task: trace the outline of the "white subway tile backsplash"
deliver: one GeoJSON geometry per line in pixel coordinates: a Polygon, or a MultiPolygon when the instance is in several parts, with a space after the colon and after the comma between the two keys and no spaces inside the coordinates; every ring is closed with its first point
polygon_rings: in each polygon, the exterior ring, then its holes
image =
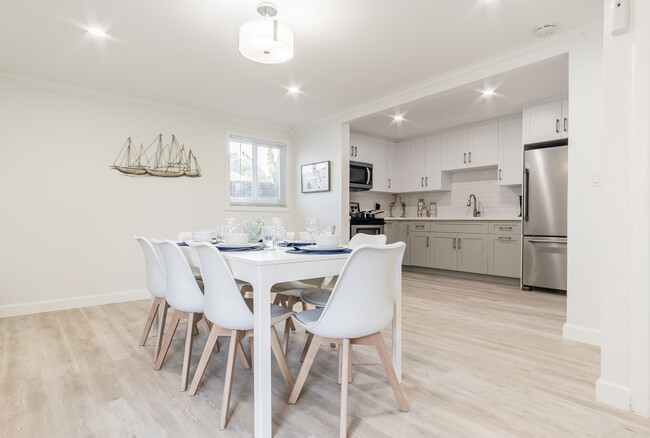
{"type": "MultiPolygon", "coordinates": [[[[424,192],[399,194],[406,205],[406,217],[416,217],[418,199],[423,198],[427,207],[430,201],[436,202],[438,217],[471,217],[473,207],[468,207],[467,202],[470,194],[474,194],[478,202],[478,208],[481,212],[481,216],[496,217],[517,217],[520,210],[518,198],[521,194],[521,186],[498,186],[496,167],[485,169],[475,169],[453,172],[451,180],[451,191],[439,192],[424,192]]],[[[389,217],[389,205],[394,199],[394,195],[369,191],[367,192],[350,192],[350,202],[359,202],[361,210],[367,210],[374,209],[377,202],[381,205],[381,209],[385,211],[385,217],[389,217]]],[[[393,210],[393,216],[398,218],[401,214],[401,207],[396,205],[393,210]]]]}

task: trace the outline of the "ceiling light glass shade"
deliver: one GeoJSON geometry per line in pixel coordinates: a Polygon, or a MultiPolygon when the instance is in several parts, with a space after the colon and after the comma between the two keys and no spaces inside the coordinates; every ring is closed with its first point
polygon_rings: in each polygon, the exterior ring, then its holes
{"type": "Polygon", "coordinates": [[[245,57],[255,62],[267,64],[276,64],[286,62],[293,58],[293,44],[294,36],[292,31],[288,28],[280,24],[275,20],[254,20],[241,25],[239,31],[239,51],[245,57]]]}

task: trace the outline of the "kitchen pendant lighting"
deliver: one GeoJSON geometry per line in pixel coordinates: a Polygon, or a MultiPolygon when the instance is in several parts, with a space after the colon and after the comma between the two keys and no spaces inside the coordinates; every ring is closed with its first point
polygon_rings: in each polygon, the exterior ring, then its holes
{"type": "Polygon", "coordinates": [[[272,19],[277,13],[277,8],[273,4],[266,2],[258,3],[257,12],[265,18],[261,20],[252,20],[241,25],[239,31],[239,51],[245,57],[255,62],[267,64],[276,64],[288,61],[293,58],[293,32],[288,28],[282,25],[276,20],[272,19]]]}

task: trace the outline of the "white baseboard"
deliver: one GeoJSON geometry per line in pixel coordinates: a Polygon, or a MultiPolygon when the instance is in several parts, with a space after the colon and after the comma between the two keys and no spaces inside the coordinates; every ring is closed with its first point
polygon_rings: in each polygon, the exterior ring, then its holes
{"type": "Polygon", "coordinates": [[[601,340],[601,334],[599,330],[594,329],[576,325],[565,323],[563,327],[563,338],[579,342],[585,343],[596,346],[600,346],[601,340]]]}
{"type": "Polygon", "coordinates": [[[0,306],[0,318],[30,314],[93,306],[113,303],[133,301],[151,298],[151,294],[145,289],[143,290],[136,290],[97,295],[85,296],[25,303],[0,306]]]}
{"type": "Polygon", "coordinates": [[[596,397],[597,401],[610,405],[622,410],[629,411],[631,410],[631,392],[629,387],[601,378],[598,379],[596,386],[596,397]]]}

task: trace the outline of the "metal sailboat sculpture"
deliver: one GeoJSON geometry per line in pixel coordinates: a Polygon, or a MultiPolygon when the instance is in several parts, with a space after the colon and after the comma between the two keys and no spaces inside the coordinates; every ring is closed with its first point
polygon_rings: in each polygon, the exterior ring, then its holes
{"type": "Polygon", "coordinates": [[[167,145],[163,145],[162,134],[159,134],[149,146],[145,150],[142,145],[137,153],[130,136],[111,167],[127,175],[147,175],[161,177],[178,177],[182,176],[193,177],[201,177],[201,170],[197,160],[191,149],[186,154],[184,145],[180,145],[174,134],[171,143],[167,145]],[[152,157],[148,156],[148,151],[156,144],[155,150],[152,157]]]}

